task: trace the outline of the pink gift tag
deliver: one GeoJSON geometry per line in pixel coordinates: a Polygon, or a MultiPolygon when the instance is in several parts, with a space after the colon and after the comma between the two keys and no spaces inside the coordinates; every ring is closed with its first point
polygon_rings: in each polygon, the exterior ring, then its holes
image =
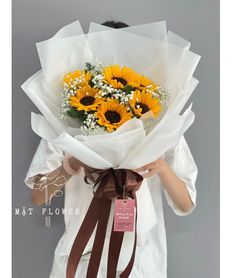
{"type": "Polygon", "coordinates": [[[131,199],[116,199],[115,201],[114,220],[114,231],[125,232],[132,232],[134,229],[134,219],[135,209],[134,211],[135,205],[135,200],[131,199]]]}

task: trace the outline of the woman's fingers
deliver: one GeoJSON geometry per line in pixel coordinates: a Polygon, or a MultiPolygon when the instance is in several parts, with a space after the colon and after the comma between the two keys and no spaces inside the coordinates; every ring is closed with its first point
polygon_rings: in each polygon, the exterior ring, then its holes
{"type": "Polygon", "coordinates": [[[134,170],[136,172],[140,172],[144,171],[148,169],[147,166],[149,165],[144,165],[146,166],[143,166],[134,170]]]}
{"type": "Polygon", "coordinates": [[[142,175],[144,177],[142,178],[147,178],[152,176],[157,173],[157,170],[155,169],[150,169],[148,172],[142,175]]]}
{"type": "Polygon", "coordinates": [[[158,171],[158,167],[157,163],[153,163],[149,164],[144,167],[141,168],[145,170],[140,171],[136,171],[145,178],[149,177],[157,173],[158,171]]]}
{"type": "Polygon", "coordinates": [[[136,172],[140,172],[148,170],[153,169],[156,167],[157,163],[157,161],[150,163],[137,169],[135,169],[136,172]]]}
{"type": "Polygon", "coordinates": [[[159,158],[159,159],[153,162],[141,167],[137,169],[134,170],[145,178],[149,177],[155,174],[160,170],[161,166],[161,162],[162,158],[159,158]]]}
{"type": "Polygon", "coordinates": [[[138,171],[138,175],[139,173],[142,177],[143,176],[149,172],[149,169],[145,169],[147,170],[138,171]]]}

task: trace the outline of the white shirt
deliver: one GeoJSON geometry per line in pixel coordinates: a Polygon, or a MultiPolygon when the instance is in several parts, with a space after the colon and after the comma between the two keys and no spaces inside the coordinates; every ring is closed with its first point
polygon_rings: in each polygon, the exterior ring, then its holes
{"type": "MultiPolygon", "coordinates": [[[[193,205],[192,209],[186,213],[182,212],[176,207],[164,188],[161,183],[157,175],[143,181],[141,188],[148,187],[150,194],[149,196],[145,195],[145,191],[141,189],[138,192],[142,202],[146,202],[145,210],[138,211],[137,230],[137,244],[135,262],[131,273],[130,278],[151,278],[155,277],[162,278],[167,278],[167,253],[165,229],[163,216],[162,199],[162,193],[163,191],[169,204],[177,215],[183,216],[192,212],[196,205],[196,192],[195,185],[197,174],[197,168],[184,137],[182,137],[178,145],[166,153],[164,157],[168,163],[178,176],[186,183],[193,205]],[[155,224],[149,229],[145,229],[143,223],[148,220],[148,228],[152,218],[156,218],[158,221],[151,221],[155,224]],[[151,215],[154,210],[155,216],[151,215]]],[[[54,260],[50,278],[66,278],[66,267],[69,253],[76,235],[85,215],[93,196],[92,187],[85,184],[83,178],[85,173],[81,172],[80,176],[74,176],[69,180],[65,186],[65,201],[64,205],[65,211],[64,217],[65,223],[65,231],[56,248],[54,255],[54,260]],[[69,209],[74,209],[79,208],[80,214],[69,214],[69,209]]],[[[25,179],[25,183],[32,189],[34,185],[31,178],[38,174],[45,174],[50,172],[61,166],[64,153],[61,149],[42,139],[34,156],[25,179]]],[[[125,233],[125,234],[117,269],[121,272],[125,267],[131,255],[133,243],[133,233],[125,233]]],[[[76,273],[76,278],[85,278],[94,236],[94,233],[84,252],[76,273]]],[[[106,270],[109,232],[107,234],[99,272],[97,277],[102,278],[106,277],[106,270]]],[[[108,227],[111,227],[112,220],[110,216],[108,227]]],[[[114,211],[112,206],[111,214],[114,211]]]]}

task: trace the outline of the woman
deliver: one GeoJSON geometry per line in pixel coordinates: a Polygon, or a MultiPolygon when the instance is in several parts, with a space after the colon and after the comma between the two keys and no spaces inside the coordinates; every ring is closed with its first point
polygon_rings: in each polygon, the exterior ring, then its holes
{"type": "MultiPolygon", "coordinates": [[[[142,233],[138,233],[135,261],[130,277],[133,278],[167,278],[167,272],[166,241],[162,204],[162,192],[163,190],[169,204],[177,215],[186,215],[192,212],[196,204],[196,193],[195,184],[197,173],[197,168],[190,151],[183,136],[177,146],[167,152],[164,156],[149,164],[135,170],[144,177],[144,181],[141,186],[149,186],[157,219],[157,223],[150,229],[142,233]]],[[[65,278],[68,258],[73,242],[91,201],[93,194],[91,188],[84,183],[84,172],[79,161],[74,158],[65,159],[65,154],[61,149],[42,139],[36,152],[31,164],[25,180],[26,184],[32,188],[32,201],[39,206],[49,201],[57,191],[65,187],[65,232],[59,242],[55,251],[53,267],[49,278],[65,278]],[[69,209],[79,209],[80,215],[73,214],[69,215],[69,209]],[[73,171],[67,171],[70,167],[73,171]]],[[[92,239],[87,245],[80,262],[75,276],[81,278],[86,277],[86,272],[92,247],[92,239]]],[[[124,241],[118,265],[119,275],[126,266],[132,250],[130,241],[124,241]]],[[[97,278],[102,278],[106,277],[106,270],[107,248],[105,246],[97,278]]],[[[129,27],[125,23],[108,21],[103,24],[109,27],[118,28],[129,27]]]]}

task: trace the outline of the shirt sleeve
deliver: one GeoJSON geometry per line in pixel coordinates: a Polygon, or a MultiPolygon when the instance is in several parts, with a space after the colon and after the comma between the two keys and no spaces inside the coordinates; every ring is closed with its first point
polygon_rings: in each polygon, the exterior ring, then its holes
{"type": "Polygon", "coordinates": [[[197,194],[195,185],[198,171],[192,155],[190,150],[183,135],[177,146],[166,153],[165,158],[166,162],[170,165],[172,169],[181,180],[185,182],[191,199],[193,204],[192,208],[186,212],[181,211],[180,209],[176,207],[171,198],[164,187],[163,188],[167,201],[169,205],[178,216],[184,216],[189,214],[195,209],[196,205],[196,196],[197,194]]]}
{"type": "Polygon", "coordinates": [[[39,174],[45,174],[49,173],[53,171],[62,165],[62,161],[64,156],[64,153],[62,149],[61,149],[44,139],[41,139],[41,140],[35,153],[32,160],[27,173],[24,181],[26,185],[33,189],[34,185],[35,177],[39,174]]]}

